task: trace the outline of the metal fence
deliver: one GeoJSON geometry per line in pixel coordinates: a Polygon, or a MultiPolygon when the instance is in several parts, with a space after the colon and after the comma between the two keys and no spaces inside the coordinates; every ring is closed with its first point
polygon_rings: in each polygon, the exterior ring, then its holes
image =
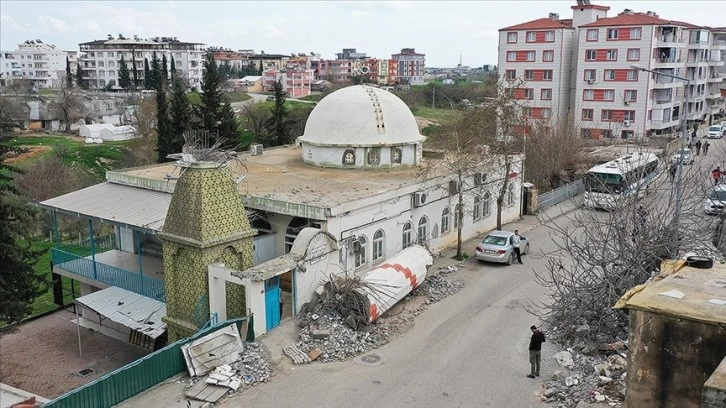
{"type": "Polygon", "coordinates": [[[69,392],[47,403],[44,408],[109,408],[150,388],[165,380],[186,370],[186,364],[181,350],[181,346],[233,323],[237,324],[238,330],[248,318],[244,317],[226,321],[199,331],[194,336],[180,340],[99,378],[90,383],[69,392]]]}
{"type": "Polygon", "coordinates": [[[562,202],[585,191],[584,178],[570,183],[569,183],[554,190],[538,195],[537,200],[537,211],[541,211],[552,206],[562,202]]]}
{"type": "Polygon", "coordinates": [[[160,301],[165,303],[165,289],[163,281],[119,268],[106,264],[98,262],[94,262],[91,258],[77,255],[67,252],[57,248],[52,248],[52,259],[53,265],[75,274],[102,282],[109,285],[119,287],[160,301]]]}

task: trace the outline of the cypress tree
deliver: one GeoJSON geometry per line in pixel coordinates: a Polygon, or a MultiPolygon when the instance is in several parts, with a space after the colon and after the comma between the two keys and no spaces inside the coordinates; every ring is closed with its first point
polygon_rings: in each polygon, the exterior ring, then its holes
{"type": "Polygon", "coordinates": [[[151,69],[151,88],[158,90],[162,82],[162,72],[159,59],[155,51],[152,56],[151,69]]]}
{"type": "Polygon", "coordinates": [[[262,76],[261,75],[263,74],[263,64],[261,60],[259,64],[258,75],[262,76]]]}
{"type": "Polygon", "coordinates": [[[123,54],[119,63],[119,76],[118,85],[122,88],[128,90],[131,85],[131,80],[129,70],[124,58],[123,54]]]}
{"type": "Polygon", "coordinates": [[[152,87],[152,83],[151,72],[149,66],[148,58],[144,58],[144,89],[148,90],[153,88],[152,87]]]}
{"type": "Polygon", "coordinates": [[[83,78],[83,71],[80,63],[81,62],[77,63],[76,81],[76,85],[81,88],[85,89],[85,82],[83,78]]]}
{"type": "Polygon", "coordinates": [[[162,77],[163,73],[159,65],[159,60],[154,52],[152,63],[151,81],[156,92],[157,114],[157,162],[161,163],[170,160],[166,157],[170,153],[177,153],[170,150],[173,143],[173,136],[171,132],[171,121],[169,115],[169,107],[167,99],[167,85],[162,77]]]}
{"type": "Polygon", "coordinates": [[[161,69],[162,75],[161,76],[164,83],[167,84],[169,83],[169,75],[167,61],[166,54],[162,55],[161,65],[161,69]]]}
{"type": "Polygon", "coordinates": [[[267,125],[268,131],[271,136],[273,146],[280,146],[290,142],[290,125],[289,112],[285,105],[286,97],[286,93],[282,85],[281,81],[276,81],[274,89],[275,103],[272,109],[272,115],[268,121],[267,125]]]}
{"type": "Polygon", "coordinates": [[[176,69],[175,60],[173,56],[171,56],[171,61],[170,65],[171,75],[172,80],[176,78],[177,74],[176,69]]]}
{"type": "Polygon", "coordinates": [[[220,108],[219,122],[218,129],[220,137],[223,137],[228,140],[230,144],[237,145],[241,140],[241,134],[239,126],[239,123],[231,105],[227,100],[220,108]]]}
{"type": "Polygon", "coordinates": [[[201,86],[202,93],[201,97],[202,107],[201,111],[203,124],[206,130],[210,131],[210,144],[216,140],[215,135],[218,130],[217,122],[220,121],[220,107],[223,102],[223,94],[221,88],[221,78],[219,74],[215,60],[211,53],[207,53],[207,58],[204,64],[205,69],[201,86]]]}
{"type": "MultiPolygon", "coordinates": [[[[167,143],[162,147],[170,153],[180,153],[183,146],[183,134],[192,128],[192,122],[193,112],[187,96],[185,87],[181,79],[177,77],[172,81],[172,93],[170,105],[170,116],[171,122],[170,137],[167,143]]],[[[161,141],[159,143],[159,150],[162,150],[161,141]]]]}
{"type": "Polygon", "coordinates": [[[136,60],[135,54],[135,50],[133,48],[132,51],[132,59],[133,79],[133,83],[132,87],[134,90],[139,86],[138,81],[138,76],[136,60]]]}
{"type": "Polygon", "coordinates": [[[73,78],[71,70],[70,62],[68,57],[66,57],[66,84],[69,89],[73,86],[73,78]]]}

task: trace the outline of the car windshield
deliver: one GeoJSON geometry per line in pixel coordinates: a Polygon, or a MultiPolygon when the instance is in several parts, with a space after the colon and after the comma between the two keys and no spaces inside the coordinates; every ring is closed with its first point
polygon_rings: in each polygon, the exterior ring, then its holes
{"type": "Polygon", "coordinates": [[[691,154],[691,150],[689,149],[680,149],[675,153],[676,157],[678,155],[684,154],[687,155],[691,154]]]}
{"type": "Polygon", "coordinates": [[[721,130],[721,126],[712,126],[709,128],[709,132],[720,132],[721,130]]]}
{"type": "Polygon", "coordinates": [[[708,198],[711,200],[718,201],[726,201],[726,191],[713,191],[709,194],[708,198]]]}
{"type": "Polygon", "coordinates": [[[618,174],[596,173],[587,173],[585,179],[586,189],[591,192],[613,194],[619,194],[623,188],[624,184],[622,176],[618,174]]]}
{"type": "Polygon", "coordinates": [[[506,245],[507,239],[506,237],[487,235],[489,236],[485,237],[482,243],[492,245],[502,246],[506,245]]]}

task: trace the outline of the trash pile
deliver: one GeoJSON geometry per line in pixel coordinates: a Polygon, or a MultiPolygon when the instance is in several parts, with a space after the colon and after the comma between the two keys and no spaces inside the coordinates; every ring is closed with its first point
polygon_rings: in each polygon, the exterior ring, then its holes
{"type": "Polygon", "coordinates": [[[269,381],[273,369],[267,361],[267,351],[258,343],[242,343],[235,323],[223,328],[200,338],[181,347],[191,378],[191,387],[184,393],[188,398],[209,403],[215,403],[224,395],[234,393],[241,389],[269,381]]]}
{"type": "Polygon", "coordinates": [[[578,353],[573,354],[573,348],[555,354],[553,357],[564,370],[555,371],[549,381],[544,383],[543,399],[549,403],[560,403],[559,407],[569,408],[580,407],[587,403],[606,403],[611,407],[620,407],[625,398],[627,362],[627,345],[624,341],[610,344],[604,344],[598,347],[598,351],[593,357],[578,353]]]}
{"type": "Polygon", "coordinates": [[[361,298],[352,293],[360,293],[361,280],[354,278],[334,278],[321,287],[312,301],[304,305],[296,318],[298,326],[298,341],[293,345],[283,348],[283,352],[291,358],[294,364],[304,364],[314,361],[327,362],[342,361],[380,347],[388,343],[392,335],[404,331],[413,324],[414,317],[419,314],[431,304],[439,301],[459,291],[463,286],[463,282],[454,280],[448,275],[459,270],[463,263],[449,267],[441,268],[438,275],[430,275],[414,290],[399,303],[402,307],[385,313],[372,323],[366,324],[365,312],[360,302],[361,298]],[[406,308],[410,301],[421,297],[425,298],[419,306],[406,308]]]}

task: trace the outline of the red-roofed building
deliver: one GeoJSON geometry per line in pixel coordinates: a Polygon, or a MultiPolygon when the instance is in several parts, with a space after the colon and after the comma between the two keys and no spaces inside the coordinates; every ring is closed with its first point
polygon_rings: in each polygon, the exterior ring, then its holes
{"type": "Polygon", "coordinates": [[[501,29],[499,51],[500,75],[518,89],[513,92],[527,106],[530,119],[567,121],[574,120],[585,138],[628,138],[672,131],[679,127],[684,96],[684,82],[634,69],[632,65],[636,64],[648,69],[689,78],[687,116],[689,122],[709,121],[724,109],[724,100],[719,86],[725,77],[726,30],[699,26],[691,23],[664,19],[653,11],[642,13],[627,9],[612,18],[607,16],[609,7],[589,4],[585,1],[578,1],[578,5],[572,6],[573,20],[560,20],[557,14],[501,29]]]}

